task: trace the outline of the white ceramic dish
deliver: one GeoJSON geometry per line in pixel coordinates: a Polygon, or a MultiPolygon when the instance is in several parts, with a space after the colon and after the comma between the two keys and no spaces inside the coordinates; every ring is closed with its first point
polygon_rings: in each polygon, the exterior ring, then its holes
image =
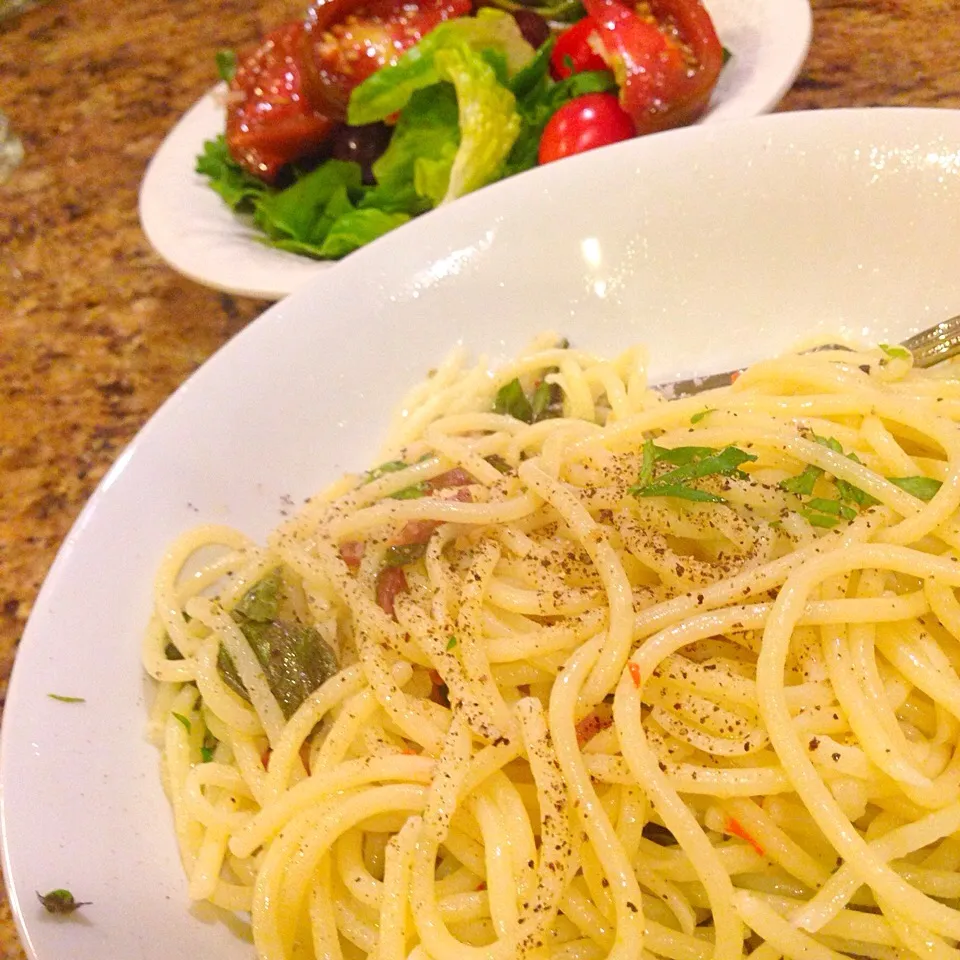
{"type": "Polygon", "coordinates": [[[602,353],[639,341],[650,344],[655,377],[724,369],[780,350],[814,332],[891,341],[960,309],[960,111],[874,110],[775,115],[744,123],[708,126],[594,152],[479,192],[366,248],[269,311],[230,343],[168,401],[110,471],[62,547],[25,631],[6,706],[0,762],[5,875],[29,955],[37,960],[163,960],[191,956],[225,960],[252,957],[252,949],[204,913],[190,913],[154,749],[143,741],[145,687],[138,658],[154,572],[166,545],[178,532],[204,521],[231,523],[260,538],[277,523],[289,497],[296,502],[341,472],[370,465],[394,400],[458,342],[502,360],[540,329],[551,327],[602,353]],[[34,893],[64,886],[94,905],[69,922],[44,915],[34,893]],[[48,693],[86,697],[83,704],[56,703],[48,693]],[[586,191],[585,183],[617,183],[617,190],[586,191]]]}
{"type": "MultiPolygon", "coordinates": [[[[232,293],[278,300],[333,265],[264,246],[250,224],[229,210],[195,170],[195,161],[205,141],[223,132],[223,111],[215,88],[199,100],[174,127],[150,163],[140,190],[140,216],[143,229],[154,249],[176,270],[199,283],[232,293]]],[[[705,0],[724,45],[735,53],[721,77],[710,108],[701,124],[754,116],[772,109],[790,86],[802,66],[811,36],[811,15],[808,0],[705,0]]]]}

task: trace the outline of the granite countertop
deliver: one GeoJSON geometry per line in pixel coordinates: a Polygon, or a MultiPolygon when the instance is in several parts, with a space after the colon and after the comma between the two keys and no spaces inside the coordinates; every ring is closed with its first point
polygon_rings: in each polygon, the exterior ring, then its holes
{"type": "MultiPolygon", "coordinates": [[[[243,44],[299,11],[297,0],[196,0],[192,3],[127,0],[105,11],[103,0],[50,0],[0,26],[0,104],[23,139],[27,158],[0,192],[0,701],[33,599],[63,537],[107,468],[152,412],[200,364],[268,305],[207,290],[175,274],[151,251],[137,223],[137,191],[146,164],[180,114],[210,85],[214,50],[243,44]]],[[[814,39],[805,69],[780,106],[786,110],[859,105],[915,105],[960,108],[960,0],[814,0],[814,39]]],[[[25,959],[5,899],[0,904],[0,958],[25,959]]]]}

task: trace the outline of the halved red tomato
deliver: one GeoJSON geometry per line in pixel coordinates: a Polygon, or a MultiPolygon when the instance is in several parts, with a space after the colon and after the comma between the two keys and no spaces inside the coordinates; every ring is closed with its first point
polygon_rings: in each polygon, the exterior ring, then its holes
{"type": "Polygon", "coordinates": [[[255,50],[240,58],[228,97],[226,136],[229,152],[246,170],[271,183],[283,166],[317,152],[338,122],[344,119],[351,90],[382,66],[396,62],[400,55],[443,21],[469,14],[472,0],[320,0],[310,7],[306,20],[288,24],[268,34],[255,50]]]}
{"type": "Polygon", "coordinates": [[[469,14],[472,8],[471,0],[369,0],[357,3],[352,0],[328,0],[314,5],[308,14],[305,59],[308,97],[316,108],[337,120],[345,119],[348,100],[353,88],[383,66],[396,63],[400,55],[442,22],[469,14]]]}
{"type": "Polygon", "coordinates": [[[333,128],[334,122],[313,107],[304,94],[301,52],[305,30],[303,22],[288,24],[269,34],[254,51],[238,59],[238,66],[229,88],[226,122],[226,139],[231,155],[250,173],[271,183],[283,166],[315,150],[333,128]]]}

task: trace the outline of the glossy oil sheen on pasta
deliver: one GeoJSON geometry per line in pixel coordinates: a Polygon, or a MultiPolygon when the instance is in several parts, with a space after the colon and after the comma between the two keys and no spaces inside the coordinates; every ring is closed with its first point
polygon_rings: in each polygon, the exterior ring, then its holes
{"type": "Polygon", "coordinates": [[[260,546],[234,530],[204,526],[173,544],[160,569],[143,656],[159,686],[151,719],[191,896],[248,917],[258,957],[469,960],[633,958],[688,960],[956,957],[960,932],[960,522],[960,382],[945,368],[922,374],[901,349],[822,353],[763,362],[720,391],[667,402],[646,387],[642,349],[606,362],[543,336],[512,364],[493,373],[455,354],[405,400],[380,468],[344,479],[310,501],[260,546]]]}

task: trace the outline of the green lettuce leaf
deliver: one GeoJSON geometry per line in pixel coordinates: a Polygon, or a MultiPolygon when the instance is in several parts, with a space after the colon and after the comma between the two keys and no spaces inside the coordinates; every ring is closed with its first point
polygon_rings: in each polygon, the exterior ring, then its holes
{"type": "Polygon", "coordinates": [[[390,197],[403,194],[404,189],[412,185],[414,197],[428,208],[437,205],[447,192],[450,172],[460,144],[460,118],[456,93],[451,85],[438,82],[435,86],[416,92],[400,115],[393,135],[386,151],[373,165],[373,171],[378,183],[378,191],[390,197]]]}
{"type": "Polygon", "coordinates": [[[210,187],[217,192],[230,207],[236,210],[251,209],[255,200],[269,191],[268,186],[245,171],[230,155],[224,136],[220,135],[216,139],[207,141],[203,144],[203,153],[196,158],[196,172],[208,177],[210,187]]]}
{"type": "Polygon", "coordinates": [[[534,54],[533,48],[524,39],[513,17],[495,9],[481,8],[475,17],[460,18],[440,24],[400,57],[396,64],[381,68],[354,89],[349,102],[347,120],[350,125],[366,124],[387,118],[403,109],[416,91],[434,85],[442,79],[435,59],[438,52],[451,49],[495,52],[503,55],[509,75],[514,75],[530,61],[534,54]]]}
{"type": "Polygon", "coordinates": [[[450,81],[456,90],[459,112],[460,144],[451,168],[447,190],[441,201],[445,203],[471,192],[499,178],[505,161],[520,131],[521,121],[515,107],[515,96],[498,82],[494,70],[484,59],[468,51],[451,49],[439,51],[435,59],[441,77],[450,81]]]}
{"type": "Polygon", "coordinates": [[[335,219],[355,209],[354,199],[359,200],[362,195],[362,174],[358,164],[330,159],[282,191],[262,195],[256,200],[255,223],[274,241],[292,240],[299,244],[317,246],[322,245],[335,219]]]}
{"type": "Polygon", "coordinates": [[[375,209],[357,209],[344,214],[333,223],[318,253],[322,258],[333,259],[339,258],[353,251],[410,220],[410,215],[403,213],[390,213],[375,209]]]}

